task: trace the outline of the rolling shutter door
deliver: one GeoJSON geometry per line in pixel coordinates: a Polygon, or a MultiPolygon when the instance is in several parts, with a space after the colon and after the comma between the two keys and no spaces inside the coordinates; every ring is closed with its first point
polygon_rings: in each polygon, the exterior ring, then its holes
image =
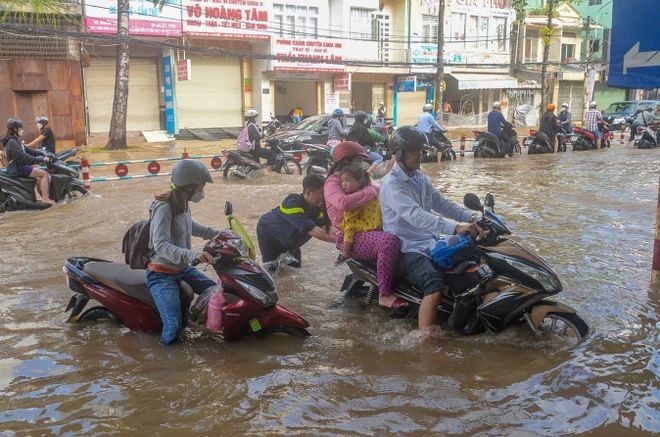
{"type": "Polygon", "coordinates": [[[410,92],[401,92],[397,93],[398,104],[397,113],[398,122],[396,123],[400,126],[407,125],[412,125],[416,123],[422,111],[422,107],[426,102],[426,93],[425,89],[420,91],[410,92]]]}
{"type": "MultiPolygon", "coordinates": [[[[129,65],[129,81],[127,131],[135,131],[161,129],[159,104],[158,83],[158,75],[156,59],[150,58],[131,58],[129,65]]],[[[115,76],[115,58],[92,58],[89,67],[85,69],[86,93],[90,132],[108,132],[110,124],[114,94],[115,76]]]]}
{"type": "Polygon", "coordinates": [[[206,58],[192,55],[191,60],[192,71],[191,75],[193,80],[176,82],[176,111],[178,128],[238,127],[243,125],[241,110],[242,106],[240,59],[206,58]]]}
{"type": "Polygon", "coordinates": [[[583,123],[584,107],[584,83],[575,81],[560,81],[559,92],[559,100],[557,103],[557,109],[556,113],[558,114],[562,103],[568,103],[572,116],[573,123],[583,123]]]}

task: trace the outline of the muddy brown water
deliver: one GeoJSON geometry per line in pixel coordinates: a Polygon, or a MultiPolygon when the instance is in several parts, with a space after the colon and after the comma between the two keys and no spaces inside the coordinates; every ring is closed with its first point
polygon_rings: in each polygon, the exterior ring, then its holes
{"type": "MultiPolygon", "coordinates": [[[[329,244],[313,241],[304,247],[304,269],[283,271],[276,279],[281,303],[303,315],[311,324],[312,337],[304,340],[280,335],[264,339],[248,338],[230,345],[195,331],[187,331],[178,346],[162,347],[156,334],[137,333],[111,323],[66,325],[64,309],[71,294],[65,285],[62,265],[67,256],[85,255],[120,261],[120,239],[129,224],[144,217],[152,195],[168,185],[164,178],[96,184],[93,196],[41,212],[18,212],[0,215],[1,253],[0,284],[0,430],[7,434],[124,434],[141,431],[158,434],[265,434],[548,435],[584,433],[595,435],[644,435],[660,432],[660,355],[658,351],[658,292],[649,287],[660,157],[656,151],[639,151],[618,147],[607,151],[476,161],[471,158],[425,167],[437,187],[458,201],[466,191],[495,194],[497,211],[506,217],[515,232],[550,262],[562,279],[565,290],[558,299],[577,309],[594,330],[588,340],[577,347],[536,340],[526,328],[514,328],[497,335],[460,336],[437,329],[430,344],[421,343],[411,321],[389,319],[384,311],[343,300],[338,291],[347,267],[332,267],[336,253],[329,244]]],[[[301,178],[275,175],[240,184],[217,183],[208,187],[206,199],[192,210],[197,221],[220,227],[225,225],[221,205],[228,199],[252,235],[259,215],[277,204],[287,193],[298,191],[301,178]]]]}

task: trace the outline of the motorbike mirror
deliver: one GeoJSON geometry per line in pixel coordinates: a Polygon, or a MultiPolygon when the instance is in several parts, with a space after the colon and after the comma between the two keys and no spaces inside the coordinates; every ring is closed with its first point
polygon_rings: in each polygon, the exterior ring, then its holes
{"type": "Polygon", "coordinates": [[[483,211],[483,208],[481,204],[480,200],[476,194],[472,193],[468,193],[464,195],[464,200],[463,202],[466,207],[472,210],[481,211],[483,211]]]}
{"type": "Polygon", "coordinates": [[[489,192],[486,196],[485,203],[486,207],[493,208],[495,203],[494,198],[494,196],[490,193],[489,192]]]}
{"type": "Polygon", "coordinates": [[[227,201],[226,201],[224,209],[225,215],[228,216],[233,214],[233,207],[231,202],[227,201]]]}

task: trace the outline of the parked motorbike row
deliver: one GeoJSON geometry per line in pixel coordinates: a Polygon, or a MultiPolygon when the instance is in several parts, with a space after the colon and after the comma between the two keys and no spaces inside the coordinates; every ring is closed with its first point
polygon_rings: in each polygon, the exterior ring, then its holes
{"type": "MultiPolygon", "coordinates": [[[[573,151],[585,151],[592,150],[597,148],[596,138],[592,132],[578,126],[574,126],[571,133],[561,132],[557,133],[558,152],[566,152],[570,143],[573,151]]],[[[529,137],[525,138],[523,145],[528,148],[528,154],[539,154],[554,153],[554,146],[546,133],[532,129],[529,132],[529,137]]],[[[609,148],[614,135],[606,124],[602,123],[598,125],[601,132],[601,148],[609,148]]]]}
{"type": "MultiPolygon", "coordinates": [[[[540,338],[558,338],[578,343],[588,336],[589,327],[573,308],[547,298],[562,292],[561,280],[545,261],[521,243],[508,237],[511,233],[503,218],[494,213],[494,197],[488,193],[483,207],[477,195],[468,193],[463,201],[468,208],[483,212],[479,225],[488,231],[487,237],[475,243],[476,257],[444,272],[448,286],[438,307],[439,319],[447,322],[452,329],[466,335],[487,331],[499,332],[510,326],[525,324],[540,338]]],[[[277,332],[304,337],[309,335],[309,323],[299,315],[279,305],[276,286],[270,274],[254,261],[248,247],[247,236],[233,213],[233,207],[228,201],[224,207],[230,230],[224,230],[206,244],[204,250],[214,257],[212,265],[223,286],[226,301],[221,310],[223,323],[222,334],[225,341],[234,341],[246,335],[263,335],[277,332]]],[[[145,271],[132,269],[127,265],[86,257],[73,257],[66,260],[64,267],[67,283],[73,294],[64,312],[70,312],[68,322],[80,322],[107,319],[124,325],[133,330],[157,332],[162,328],[159,314],[145,282],[145,271]],[[90,300],[101,304],[85,310],[90,300]]],[[[345,298],[358,297],[368,305],[378,293],[375,267],[368,263],[349,259],[350,274],[345,278],[341,291],[345,298]]],[[[409,303],[407,307],[394,310],[393,316],[415,318],[424,294],[402,277],[396,281],[394,294],[409,303]]],[[[194,296],[188,284],[180,282],[181,310],[186,317],[192,317],[197,323],[204,320],[207,302],[200,295],[193,305],[194,296]]]]}

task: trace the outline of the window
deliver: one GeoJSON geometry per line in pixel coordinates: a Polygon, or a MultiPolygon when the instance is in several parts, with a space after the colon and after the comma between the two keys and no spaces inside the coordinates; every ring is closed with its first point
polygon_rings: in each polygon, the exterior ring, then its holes
{"type": "Polygon", "coordinates": [[[388,14],[376,13],[372,17],[372,31],[378,42],[379,59],[384,62],[389,62],[390,58],[390,17],[388,14]]]}
{"type": "Polygon", "coordinates": [[[506,50],[507,32],[507,28],[506,26],[507,22],[506,18],[493,17],[494,38],[490,40],[491,47],[501,52],[506,50]]]}
{"type": "Polygon", "coordinates": [[[372,15],[373,9],[360,8],[350,7],[350,38],[371,40],[373,39],[372,30],[372,15]]]}
{"type": "Polygon", "coordinates": [[[596,39],[589,42],[591,43],[590,52],[592,54],[600,52],[601,44],[601,43],[600,39],[596,39]]]}
{"type": "Polygon", "coordinates": [[[532,63],[538,61],[539,32],[538,30],[528,29],[525,39],[525,51],[524,62],[532,63]]]}
{"type": "Polygon", "coordinates": [[[575,57],[575,48],[576,48],[575,44],[562,44],[561,49],[561,60],[563,61],[569,59],[573,60],[575,57]]]}
{"type": "Polygon", "coordinates": [[[433,15],[422,15],[423,28],[422,37],[424,43],[437,43],[438,35],[438,17],[433,15]]]}
{"type": "Polygon", "coordinates": [[[304,38],[310,38],[314,39],[318,38],[318,8],[288,4],[274,3],[273,6],[275,29],[279,37],[304,38]]]}
{"type": "Polygon", "coordinates": [[[589,6],[601,5],[602,4],[602,0],[589,0],[588,3],[589,6]]]}
{"type": "Polygon", "coordinates": [[[468,27],[466,39],[466,47],[471,48],[477,48],[478,40],[478,16],[470,16],[468,20],[468,27]]]}
{"type": "Polygon", "coordinates": [[[479,48],[486,49],[488,48],[489,17],[481,16],[483,17],[479,17],[478,45],[479,48]]]}
{"type": "Polygon", "coordinates": [[[452,13],[450,21],[450,35],[451,41],[456,43],[453,47],[465,47],[466,18],[466,14],[462,13],[452,13]]]}

